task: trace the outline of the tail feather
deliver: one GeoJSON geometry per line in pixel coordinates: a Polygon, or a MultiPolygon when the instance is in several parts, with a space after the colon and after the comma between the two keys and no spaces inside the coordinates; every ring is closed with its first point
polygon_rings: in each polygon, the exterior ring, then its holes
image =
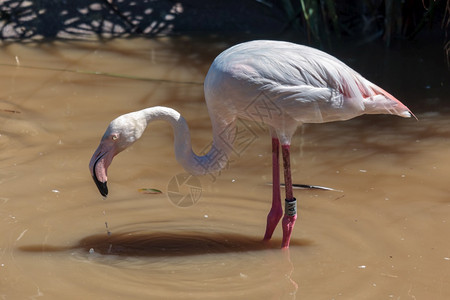
{"type": "Polygon", "coordinates": [[[400,101],[392,95],[383,89],[367,80],[364,79],[364,83],[359,80],[356,80],[359,91],[364,99],[364,103],[369,110],[368,113],[383,113],[383,111],[403,117],[409,117],[413,116],[417,121],[417,117],[411,112],[411,110],[400,101]]]}
{"type": "Polygon", "coordinates": [[[345,72],[340,72],[340,91],[344,97],[350,100],[351,98],[354,105],[359,105],[362,112],[371,114],[386,113],[399,115],[403,117],[411,117],[410,110],[397,99],[386,91],[369,81],[353,70],[350,69],[345,72]]]}

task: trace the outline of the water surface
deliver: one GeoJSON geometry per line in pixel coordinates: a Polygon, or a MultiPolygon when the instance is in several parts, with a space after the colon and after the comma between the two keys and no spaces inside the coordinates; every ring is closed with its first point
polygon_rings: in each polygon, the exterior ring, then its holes
{"type": "Polygon", "coordinates": [[[424,107],[416,103],[448,102],[448,93],[427,97],[402,90],[405,104],[419,108],[416,112],[419,121],[391,116],[365,116],[347,122],[307,125],[297,131],[293,141],[292,167],[294,182],[327,186],[341,191],[295,190],[299,204],[299,216],[289,251],[280,251],[281,229],[277,228],[270,244],[261,243],[271,199],[271,145],[267,130],[251,123],[242,123],[245,133],[228,167],[220,173],[201,177],[190,186],[173,187],[173,178],[183,178],[184,171],[174,158],[172,129],[165,123],[153,123],[138,143],[116,157],[108,172],[110,193],[106,200],[100,196],[89,174],[88,162],[109,122],[120,114],[156,105],[170,106],[181,112],[189,123],[195,151],[200,152],[209,147],[212,136],[201,83],[214,56],[226,47],[225,43],[197,41],[179,38],[154,40],[118,40],[106,43],[55,42],[47,44],[5,45],[0,54],[0,296],[6,299],[89,299],[178,299],[446,299],[450,297],[450,209],[448,175],[450,171],[450,130],[449,111],[438,105],[424,107]],[[158,188],[162,194],[142,194],[141,188],[158,188]],[[188,197],[174,201],[173,193],[188,197]]]}

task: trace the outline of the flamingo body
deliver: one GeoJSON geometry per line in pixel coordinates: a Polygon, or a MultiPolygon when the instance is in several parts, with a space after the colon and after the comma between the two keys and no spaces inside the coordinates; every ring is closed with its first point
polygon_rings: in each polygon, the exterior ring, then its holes
{"type": "Polygon", "coordinates": [[[272,138],[273,186],[272,207],[267,218],[267,225],[264,240],[270,239],[283,213],[280,193],[279,158],[280,147],[282,151],[286,198],[286,208],[282,223],[283,233],[282,247],[287,249],[297,216],[296,209],[296,200],[293,194],[290,167],[290,142],[296,128],[304,123],[318,123],[345,120],[364,114],[393,114],[403,117],[410,117],[411,113],[408,108],[390,94],[364,78],[339,60],[319,50],[287,42],[261,40],[242,43],[225,50],[213,62],[205,79],[204,88],[206,102],[213,129],[213,144],[209,152],[201,156],[196,155],[192,150],[189,129],[183,117],[173,109],[165,107],[152,107],[120,116],[111,122],[90,162],[91,174],[101,194],[107,196],[107,169],[114,156],[139,139],[148,124],[155,120],[163,120],[169,122],[174,129],[175,156],[185,170],[195,175],[200,175],[218,171],[225,166],[233,148],[235,122],[237,118],[247,119],[263,123],[270,128],[272,138]]]}
{"type": "Polygon", "coordinates": [[[228,124],[237,117],[247,119],[258,120],[255,116],[249,117],[250,105],[264,101],[272,106],[272,115],[258,118],[276,130],[280,137],[282,143],[288,143],[294,130],[303,123],[319,123],[349,119],[364,114],[390,113],[406,117],[411,117],[409,109],[387,92],[370,82],[339,60],[317,49],[287,42],[273,41],[252,41],[234,46],[224,51],[215,59],[205,79],[205,97],[213,125],[218,117],[217,123],[224,122],[228,124]]]}

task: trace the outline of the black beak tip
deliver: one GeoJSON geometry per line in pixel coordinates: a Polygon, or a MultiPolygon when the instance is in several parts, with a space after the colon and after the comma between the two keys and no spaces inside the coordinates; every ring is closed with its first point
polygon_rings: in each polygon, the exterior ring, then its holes
{"type": "Polygon", "coordinates": [[[95,177],[97,176],[93,176],[93,179],[96,184],[97,187],[100,193],[103,197],[106,197],[108,194],[107,182],[101,182],[95,177]]]}

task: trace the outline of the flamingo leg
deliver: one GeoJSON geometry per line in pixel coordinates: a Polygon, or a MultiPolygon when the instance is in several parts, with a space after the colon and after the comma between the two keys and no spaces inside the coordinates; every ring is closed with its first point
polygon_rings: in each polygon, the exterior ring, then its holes
{"type": "Polygon", "coordinates": [[[296,199],[293,197],[292,182],[290,164],[290,145],[286,144],[281,146],[282,150],[283,162],[284,171],[285,187],[286,195],[285,210],[285,214],[282,221],[283,237],[282,244],[282,248],[288,248],[289,246],[291,236],[297,217],[296,199]]]}
{"type": "Polygon", "coordinates": [[[279,159],[279,153],[280,143],[277,137],[272,137],[272,167],[273,187],[272,206],[270,211],[267,217],[267,222],[264,240],[270,240],[274,231],[282,216],[283,212],[281,204],[280,187],[279,159]]]}

